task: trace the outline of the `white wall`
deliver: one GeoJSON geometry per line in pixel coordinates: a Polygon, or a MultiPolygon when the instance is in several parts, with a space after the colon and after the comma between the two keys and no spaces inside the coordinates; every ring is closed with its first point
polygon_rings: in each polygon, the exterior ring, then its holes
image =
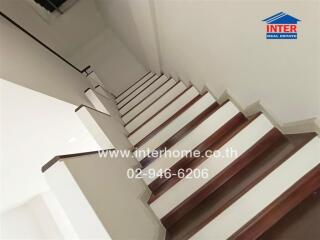
{"type": "Polygon", "coordinates": [[[1,211],[20,205],[34,196],[39,194],[48,190],[48,186],[44,180],[41,170],[41,166],[57,155],[72,153],[91,151],[101,149],[78,118],[74,111],[76,106],[56,99],[48,96],[0,79],[0,94],[1,124],[0,129],[2,141],[1,146],[1,191],[0,195],[1,199],[1,211]]]}
{"type": "Polygon", "coordinates": [[[140,63],[147,67],[148,63],[143,51],[143,42],[139,35],[137,31],[137,26],[135,25],[131,10],[127,0],[115,1],[117,0],[95,0],[98,9],[107,27],[111,29],[119,38],[126,47],[127,47],[140,63]]]}
{"type": "Polygon", "coordinates": [[[90,64],[107,89],[108,90],[117,95],[126,89],[132,84],[137,81],[140,77],[146,73],[146,69],[140,64],[112,32],[107,28],[86,44],[77,50],[71,58],[71,61],[82,68],[90,64]]]}
{"type": "Polygon", "coordinates": [[[150,69],[157,74],[161,74],[161,66],[160,47],[158,39],[158,34],[155,22],[153,9],[152,4],[154,3],[148,0],[133,1],[127,0],[131,9],[134,21],[137,27],[137,31],[141,40],[142,38],[142,46],[147,63],[148,69],[150,69]],[[143,25],[138,23],[142,23],[143,21],[143,25]]]}
{"type": "Polygon", "coordinates": [[[145,67],[159,74],[161,70],[156,31],[154,27],[153,15],[150,9],[152,3],[148,0],[133,1],[129,0],[96,0],[98,8],[106,24],[116,33],[119,38],[145,67]]]}
{"type": "Polygon", "coordinates": [[[155,8],[159,33],[161,44],[163,68],[165,72],[192,82],[200,89],[206,85],[219,97],[227,88],[235,98],[243,107],[259,100],[274,117],[282,122],[290,122],[315,117],[320,117],[320,63],[319,59],[320,49],[320,36],[318,31],[320,22],[319,8],[319,2],[313,1],[268,1],[260,2],[236,1],[229,2],[223,1],[156,1],[155,8]],[[298,25],[298,40],[294,41],[282,40],[274,41],[265,40],[265,25],[261,20],[280,11],[284,11],[302,20],[298,25]]]}
{"type": "Polygon", "coordinates": [[[1,239],[63,239],[61,233],[53,219],[42,197],[42,195],[38,195],[22,205],[2,213],[0,217],[0,235],[1,239]]]}
{"type": "Polygon", "coordinates": [[[1,17],[0,20],[0,30],[1,34],[0,43],[0,51],[1,55],[0,60],[0,77],[7,80],[59,99],[77,105],[84,103],[90,104],[82,92],[89,87],[89,83],[82,75],[36,42],[24,33],[10,23],[1,17]]]}
{"type": "MultiPolygon", "coordinates": [[[[134,18],[122,17],[124,13],[128,16],[135,16],[139,9],[147,10],[149,5],[151,17],[154,21],[156,41],[161,68],[163,72],[187,82],[191,81],[201,90],[205,85],[219,98],[226,89],[243,108],[255,102],[260,100],[263,105],[279,123],[286,123],[320,116],[320,63],[319,59],[320,51],[319,11],[320,11],[319,1],[278,1],[270,0],[261,2],[245,1],[177,1],[165,0],[129,1],[133,8],[126,7],[128,1],[110,1],[105,2],[110,4],[108,8],[101,8],[105,13],[104,19],[108,19],[112,29],[117,29],[116,33],[129,43],[125,44],[132,50],[133,46],[142,45],[152,39],[149,28],[147,13],[134,18]],[[265,40],[265,25],[261,20],[280,11],[284,11],[302,20],[298,25],[298,40],[265,40]],[[133,25],[137,32],[133,33],[126,30],[133,25]],[[145,29],[144,33],[138,29],[145,29]]],[[[145,55],[145,49],[136,48],[136,56],[145,55]]],[[[145,58],[147,62],[146,66],[152,65],[152,60],[145,58]]]]}

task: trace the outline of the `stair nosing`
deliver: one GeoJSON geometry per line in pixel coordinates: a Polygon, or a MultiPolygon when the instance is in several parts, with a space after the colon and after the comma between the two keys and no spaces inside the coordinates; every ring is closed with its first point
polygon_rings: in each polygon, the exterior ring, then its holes
{"type": "MultiPolygon", "coordinates": [[[[156,102],[167,93],[181,82],[180,80],[177,82],[176,82],[163,93],[154,100],[144,108],[132,118],[125,124],[128,124],[134,120],[136,118],[142,113],[145,111],[152,105],[156,102]]],[[[167,83],[168,83],[170,79],[167,81],[157,89],[156,90],[158,90],[167,83]]],[[[128,111],[130,111],[136,107],[142,102],[144,101],[142,101],[135,106],[135,107],[130,110],[128,111]]],[[[155,90],[154,92],[152,93],[156,92],[155,90]]],[[[149,97],[151,94],[148,96],[149,97]]]]}
{"type": "MultiPolygon", "coordinates": [[[[180,93],[173,99],[159,110],[149,118],[141,124],[131,132],[129,133],[128,137],[130,137],[131,136],[143,126],[155,117],[161,112],[168,106],[181,96],[191,88],[193,86],[190,86],[185,89],[185,90],[180,93]]],[[[129,122],[124,125],[125,127],[128,126],[129,122]]]]}
{"type": "MultiPolygon", "coordinates": [[[[165,149],[169,149],[170,148],[188,134],[199,125],[203,122],[211,115],[224,105],[227,101],[226,102],[221,105],[220,105],[216,102],[213,103],[204,110],[188,123],[179,130],[172,136],[153,151],[161,151],[165,149]]],[[[142,169],[146,168],[151,162],[155,161],[158,157],[150,156],[152,157],[147,157],[141,160],[140,163],[142,165],[142,169]]]]}
{"type": "MultiPolygon", "coordinates": [[[[239,112],[206,139],[192,150],[197,150],[204,144],[206,144],[205,149],[202,150],[201,153],[207,150],[215,150],[217,149],[229,140],[239,132],[251,122],[240,112],[239,112]],[[239,120],[241,122],[241,126],[239,129],[236,125],[232,130],[234,131],[229,131],[229,125],[234,122],[238,123],[239,120]],[[222,136],[218,136],[224,131],[227,131],[224,133],[222,133],[222,136]],[[216,142],[218,145],[216,146],[216,142]],[[215,140],[212,139],[215,138],[215,140]]],[[[163,178],[159,177],[152,182],[148,186],[153,193],[149,199],[148,204],[150,204],[160,197],[163,194],[179,181],[182,179],[175,176],[170,178],[163,178]],[[158,190],[169,181],[173,181],[173,177],[176,180],[174,184],[169,188],[164,191],[156,191],[158,190]]],[[[191,168],[190,165],[192,162],[196,161],[201,158],[202,162],[203,161],[207,160],[201,157],[197,158],[192,158],[184,157],[171,167],[171,173],[176,173],[177,169],[182,169],[191,168]],[[185,161],[185,163],[181,162],[185,161]]]]}
{"type": "MultiPolygon", "coordinates": [[[[128,110],[125,113],[121,114],[121,117],[123,117],[127,115],[131,111],[144,101],[154,93],[160,88],[171,80],[174,80],[171,78],[169,78],[162,83],[155,89],[153,90],[148,94],[144,97],[138,102],[128,110]]],[[[121,110],[120,108],[119,111],[121,110]]]]}
{"type": "Polygon", "coordinates": [[[199,94],[191,100],[180,109],[168,119],[157,127],[137,143],[134,146],[135,149],[139,148],[141,146],[149,140],[159,132],[166,126],[176,119],[178,117],[187,110],[193,105],[200,99],[206,94],[202,95],[199,94]]]}
{"type": "Polygon", "coordinates": [[[234,162],[227,166],[220,172],[211,179],[204,185],[202,186],[185,199],[163,217],[161,218],[161,222],[166,226],[172,225],[171,218],[174,214],[176,218],[179,213],[179,219],[189,212],[199,204],[211,195],[225,183],[234,176],[242,169],[253,161],[254,161],[256,157],[254,154],[260,154],[264,151],[270,147],[274,146],[274,142],[271,142],[270,145],[262,144],[266,141],[269,141],[269,138],[277,137],[275,138],[280,140],[283,136],[277,128],[274,127],[265,134],[256,142],[242,154],[236,158],[234,162]],[[237,166],[242,164],[244,163],[246,164],[235,172],[233,170],[237,170],[237,166]],[[192,203],[191,207],[185,208],[186,204],[190,204],[188,203],[192,203]],[[250,154],[251,159],[247,160],[250,154]],[[199,200],[198,196],[201,196],[200,200],[199,200]],[[211,185],[215,186],[214,189],[211,185]],[[207,190],[210,188],[210,191],[207,190]]]}
{"type": "MultiPolygon", "coordinates": [[[[117,100],[117,98],[118,98],[132,87],[145,77],[152,72],[150,71],[148,72],[141,77],[136,81],[135,82],[135,83],[130,86],[125,90],[114,98],[117,100]]],[[[139,87],[141,86],[152,77],[156,74],[152,73],[154,74],[149,78],[144,81],[144,83],[143,83],[139,86],[136,88],[129,94],[124,98],[118,102],[116,103],[118,104],[132,93],[139,87]]]]}
{"type": "Polygon", "coordinates": [[[320,163],[296,182],[267,206],[248,222],[232,235],[229,239],[248,239],[244,237],[248,234],[252,236],[250,239],[255,239],[277,222],[277,221],[283,217],[291,210],[301,203],[305,199],[317,189],[320,187],[320,163]],[[260,227],[259,232],[257,232],[258,228],[257,223],[265,221],[265,225],[267,225],[265,215],[271,223],[267,226],[260,227]],[[268,214],[274,215],[268,218],[268,214]],[[283,209],[285,209],[281,211],[277,208],[283,209]],[[305,184],[310,188],[306,188],[305,184]],[[275,215],[278,215],[277,219],[275,215]],[[291,197],[292,195],[296,198],[291,197]]]}
{"type": "MultiPolygon", "coordinates": [[[[300,143],[293,147],[293,149],[289,150],[282,158],[281,156],[281,160],[273,165],[268,169],[267,169],[257,177],[253,180],[246,186],[237,194],[230,199],[215,211],[208,217],[203,221],[196,226],[195,228],[188,232],[186,237],[188,238],[194,235],[195,234],[208,224],[216,217],[225,210],[229,207],[241,197],[245,194],[257,184],[261,181],[273,171],[286,161],[297,152],[313,138],[314,136],[307,140],[300,143]]],[[[170,227],[171,229],[174,225],[170,227]]],[[[283,135],[284,137],[287,135],[283,135]]],[[[209,194],[212,195],[213,193],[209,194]]]]}
{"type": "MultiPolygon", "coordinates": [[[[157,79],[156,77],[151,83],[150,83],[137,93],[130,100],[120,107],[118,105],[121,103],[117,103],[117,106],[119,111],[134,99],[140,95],[142,93],[150,86],[154,83],[161,77],[164,75],[161,75],[159,76],[155,75],[153,76],[146,81],[148,81],[152,78],[156,76],[157,76],[157,79]]],[[[144,85],[144,84],[140,86],[140,87],[144,85]]]]}

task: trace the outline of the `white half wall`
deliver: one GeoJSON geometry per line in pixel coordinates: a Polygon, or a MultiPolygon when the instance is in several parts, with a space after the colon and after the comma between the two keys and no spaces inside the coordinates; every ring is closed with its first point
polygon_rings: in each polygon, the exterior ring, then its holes
{"type": "Polygon", "coordinates": [[[127,135],[126,137],[127,132],[121,123],[115,118],[108,114],[103,113],[91,108],[85,107],[87,106],[83,106],[78,109],[76,113],[83,124],[88,130],[95,139],[102,149],[109,149],[113,148],[120,149],[132,149],[132,144],[128,140],[127,135]]]}
{"type": "MultiPolygon", "coordinates": [[[[82,193],[93,209],[108,233],[109,233],[112,239],[117,240],[125,240],[129,239],[144,240],[159,240],[164,239],[165,230],[148,205],[147,201],[150,196],[150,192],[141,179],[128,179],[126,172],[128,168],[132,168],[132,161],[131,157],[127,158],[117,157],[101,157],[97,154],[91,154],[65,159],[57,163],[47,170],[46,175],[50,175],[52,184],[59,182],[59,177],[55,173],[62,164],[66,170],[67,168],[77,186],[73,188],[80,188],[82,193]]],[[[67,202],[66,196],[69,197],[69,208],[66,210],[67,214],[74,210],[73,216],[79,215],[79,208],[83,214],[86,209],[84,204],[82,208],[80,206],[84,201],[77,202],[78,198],[73,198],[73,195],[69,196],[67,190],[61,182],[57,198],[67,202]],[[77,209],[73,205],[78,205],[77,209]]],[[[72,222],[78,223],[80,220],[75,219],[72,222]]],[[[82,216],[82,222],[87,219],[82,216]]]]}

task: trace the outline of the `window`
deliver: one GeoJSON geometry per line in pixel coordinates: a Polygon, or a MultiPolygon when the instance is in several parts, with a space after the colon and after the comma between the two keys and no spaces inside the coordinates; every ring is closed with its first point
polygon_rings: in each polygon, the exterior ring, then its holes
{"type": "Polygon", "coordinates": [[[35,0],[35,2],[39,4],[44,8],[50,12],[54,12],[55,10],[60,11],[62,10],[59,9],[64,2],[66,2],[66,0],[35,0]]]}

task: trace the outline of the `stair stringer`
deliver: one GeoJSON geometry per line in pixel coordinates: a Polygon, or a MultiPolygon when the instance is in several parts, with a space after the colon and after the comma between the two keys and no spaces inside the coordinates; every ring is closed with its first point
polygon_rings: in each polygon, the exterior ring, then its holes
{"type": "Polygon", "coordinates": [[[262,112],[270,121],[270,122],[284,134],[295,134],[302,133],[315,132],[320,136],[320,118],[312,118],[291,122],[282,122],[280,119],[276,118],[268,106],[260,100],[258,100],[250,104],[245,106],[241,105],[237,99],[228,88],[222,94],[218,95],[214,93],[211,88],[205,85],[200,92],[208,91],[214,96],[218,103],[221,103],[227,100],[231,100],[239,109],[246,117],[253,115],[257,113],[262,112]]]}

